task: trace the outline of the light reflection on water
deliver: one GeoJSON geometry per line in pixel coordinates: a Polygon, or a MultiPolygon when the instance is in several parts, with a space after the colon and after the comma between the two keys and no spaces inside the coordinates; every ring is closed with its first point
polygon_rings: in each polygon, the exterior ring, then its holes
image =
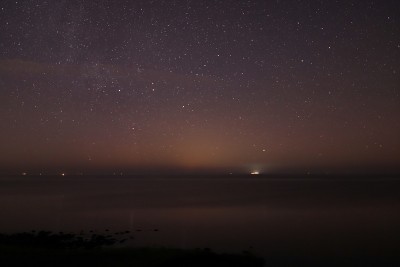
{"type": "Polygon", "coordinates": [[[250,250],[262,255],[282,251],[305,252],[309,253],[329,251],[340,254],[355,248],[376,253],[393,249],[395,243],[400,240],[400,234],[397,229],[400,222],[400,199],[399,194],[400,180],[357,180],[247,179],[170,179],[88,178],[70,178],[55,179],[47,177],[24,177],[22,178],[0,178],[0,231],[5,232],[27,231],[32,230],[75,231],[95,229],[100,232],[107,228],[114,231],[131,230],[135,238],[130,245],[160,245],[186,248],[197,247],[210,247],[217,250],[230,251],[250,250]]]}

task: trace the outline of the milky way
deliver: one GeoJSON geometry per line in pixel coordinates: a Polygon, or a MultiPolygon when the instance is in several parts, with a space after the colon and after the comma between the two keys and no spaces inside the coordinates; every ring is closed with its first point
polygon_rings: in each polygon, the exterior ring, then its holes
{"type": "Polygon", "coordinates": [[[0,1],[0,171],[9,173],[100,172],[134,172],[150,170],[216,170],[224,172],[329,172],[372,169],[382,171],[400,166],[400,6],[398,1],[118,1],[0,1]]]}

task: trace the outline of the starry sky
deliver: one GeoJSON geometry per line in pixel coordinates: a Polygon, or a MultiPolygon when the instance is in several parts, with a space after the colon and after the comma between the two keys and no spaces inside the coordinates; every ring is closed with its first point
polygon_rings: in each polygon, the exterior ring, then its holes
{"type": "Polygon", "coordinates": [[[371,171],[379,172],[400,171],[400,5],[397,0],[369,1],[288,0],[260,1],[206,0],[202,1],[176,0],[147,1],[143,0],[90,1],[76,0],[2,0],[0,6],[0,173],[59,173],[95,173],[163,171],[200,171],[284,173],[371,171]]]}

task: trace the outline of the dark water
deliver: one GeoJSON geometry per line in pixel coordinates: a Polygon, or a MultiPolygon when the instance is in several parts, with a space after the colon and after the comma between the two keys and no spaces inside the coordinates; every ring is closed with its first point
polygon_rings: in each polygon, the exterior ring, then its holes
{"type": "Polygon", "coordinates": [[[95,229],[100,232],[107,228],[112,231],[131,230],[135,238],[130,244],[139,246],[146,245],[172,246],[181,248],[210,247],[218,251],[238,252],[248,250],[261,255],[316,255],[343,256],[356,254],[381,256],[394,255],[400,252],[400,180],[392,179],[349,179],[255,179],[246,177],[231,179],[176,179],[97,177],[12,177],[0,179],[0,232],[15,232],[32,230],[75,231],[95,229]]]}

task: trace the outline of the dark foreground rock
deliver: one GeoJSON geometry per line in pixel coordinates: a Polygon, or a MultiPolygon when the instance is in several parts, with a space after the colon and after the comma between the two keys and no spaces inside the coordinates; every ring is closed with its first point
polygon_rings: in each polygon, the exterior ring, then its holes
{"type": "Polygon", "coordinates": [[[49,266],[56,267],[72,266],[76,267],[85,266],[110,266],[117,267],[121,266],[152,267],[166,267],[170,266],[179,267],[198,267],[203,266],[212,267],[217,266],[242,267],[259,267],[264,266],[264,260],[248,253],[238,254],[219,254],[214,252],[209,249],[199,249],[187,250],[168,248],[140,248],[116,247],[115,244],[119,244],[121,240],[115,239],[114,237],[94,234],[85,237],[79,235],[59,233],[56,234],[42,231],[37,233],[22,233],[10,235],[0,235],[0,260],[1,266],[40,266],[45,267],[49,266]]]}

